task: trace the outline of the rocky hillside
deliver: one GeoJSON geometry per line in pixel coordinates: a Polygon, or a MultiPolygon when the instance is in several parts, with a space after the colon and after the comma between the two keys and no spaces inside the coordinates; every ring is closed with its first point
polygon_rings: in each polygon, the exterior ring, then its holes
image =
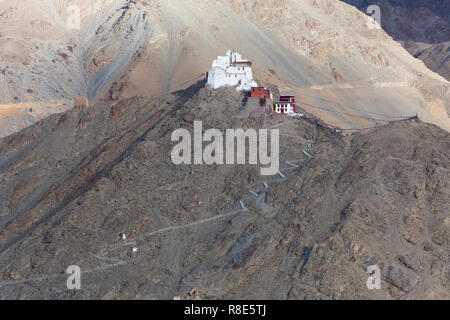
{"type": "Polygon", "coordinates": [[[0,3],[0,103],[42,102],[86,96],[92,101],[109,103],[139,95],[156,96],[187,87],[205,76],[213,59],[232,47],[253,61],[257,81],[278,85],[283,92],[297,94],[299,103],[331,124],[345,128],[372,125],[378,122],[419,114],[423,120],[434,123],[446,129],[450,128],[448,114],[450,106],[449,85],[447,81],[427,68],[405,50],[382,30],[371,30],[367,28],[366,16],[353,7],[336,0],[284,0],[280,1],[232,0],[78,0],[70,2],[59,0],[35,0],[19,1],[5,0],[0,3]],[[80,10],[80,28],[73,28],[76,14],[80,10]]]}
{"type": "Polygon", "coordinates": [[[56,101],[44,103],[34,102],[36,103],[24,103],[0,104],[0,137],[5,137],[17,132],[50,115],[56,113],[61,113],[74,107],[73,101],[56,101]]]}
{"type": "Polygon", "coordinates": [[[356,6],[365,12],[368,6],[373,4],[378,5],[381,9],[381,21],[383,29],[396,40],[401,42],[408,51],[415,57],[422,60],[430,69],[440,74],[448,80],[450,80],[450,52],[448,49],[450,42],[450,1],[434,0],[424,0],[418,1],[414,0],[382,0],[378,1],[358,0],[343,0],[343,1],[356,6]]]}
{"type": "Polygon", "coordinates": [[[413,56],[421,60],[432,70],[440,74],[449,80],[450,80],[450,41],[448,41],[436,44],[427,44],[419,43],[412,41],[407,41],[404,45],[405,49],[409,51],[413,56]]]}
{"type": "Polygon", "coordinates": [[[394,299],[429,298],[450,299],[449,275],[450,217],[448,209],[450,172],[450,135],[437,127],[417,120],[398,122],[345,137],[338,135],[312,116],[304,118],[286,118],[236,119],[242,99],[233,89],[209,90],[199,83],[188,90],[157,98],[133,98],[111,106],[100,105],[90,108],[75,108],[60,115],[53,115],[22,131],[0,141],[0,299],[54,298],[59,299],[169,299],[188,296],[193,291],[202,298],[315,299],[379,298],[394,299]],[[281,176],[261,177],[258,166],[185,165],[177,166],[171,163],[171,132],[176,128],[192,129],[193,120],[202,120],[204,128],[280,128],[281,176]],[[70,265],[80,265],[82,272],[82,290],[67,291],[64,270],[70,265]],[[375,264],[382,269],[382,289],[371,291],[366,288],[367,266],[375,264]]]}

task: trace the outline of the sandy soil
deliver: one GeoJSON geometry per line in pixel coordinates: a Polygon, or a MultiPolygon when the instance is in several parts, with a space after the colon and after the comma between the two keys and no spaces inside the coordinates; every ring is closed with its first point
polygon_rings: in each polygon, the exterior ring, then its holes
{"type": "Polygon", "coordinates": [[[5,137],[18,131],[54,113],[61,113],[74,107],[73,101],[65,100],[61,101],[55,101],[48,103],[26,102],[15,104],[0,104],[0,137],[5,137]]]}
{"type": "Polygon", "coordinates": [[[86,96],[92,101],[107,103],[138,95],[156,96],[187,87],[205,75],[213,59],[232,47],[254,62],[255,76],[263,85],[276,83],[282,91],[298,93],[300,100],[323,109],[309,109],[333,124],[344,126],[375,125],[376,121],[361,121],[355,116],[334,115],[342,110],[355,109],[355,115],[372,118],[376,112],[385,117],[422,113],[424,121],[430,121],[448,130],[447,120],[442,113],[436,113],[428,103],[443,104],[448,111],[450,105],[449,84],[445,79],[429,70],[383,31],[368,29],[366,16],[353,7],[335,0],[285,0],[274,3],[257,1],[169,0],[128,1],[124,0],[99,0],[94,4],[86,0],[75,1],[81,6],[81,30],[69,30],[66,25],[68,3],[61,1],[45,1],[31,0],[26,4],[7,0],[0,3],[1,48],[0,53],[0,102],[7,103],[30,101],[46,101],[86,96]],[[430,88],[426,94],[417,85],[430,88]],[[447,93],[441,93],[443,86],[447,93]]]}

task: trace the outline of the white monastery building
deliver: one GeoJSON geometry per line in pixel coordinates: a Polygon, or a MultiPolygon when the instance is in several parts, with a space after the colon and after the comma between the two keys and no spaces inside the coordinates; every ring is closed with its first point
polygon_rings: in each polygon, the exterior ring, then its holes
{"type": "Polygon", "coordinates": [[[252,69],[252,63],[242,57],[239,53],[228,50],[225,56],[218,56],[216,60],[213,61],[212,68],[208,73],[208,84],[215,89],[224,86],[237,86],[237,91],[250,91],[252,87],[257,87],[257,83],[253,80],[252,69]]]}

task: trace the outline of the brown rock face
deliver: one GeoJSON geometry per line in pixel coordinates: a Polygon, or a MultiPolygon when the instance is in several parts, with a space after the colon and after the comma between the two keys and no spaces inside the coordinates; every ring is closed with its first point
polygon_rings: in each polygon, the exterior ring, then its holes
{"type": "Polygon", "coordinates": [[[405,45],[405,49],[409,52],[415,57],[424,61],[425,64],[432,70],[442,75],[448,80],[450,80],[450,41],[430,45],[424,44],[419,44],[412,41],[408,41],[405,45]]]}
{"type": "Polygon", "coordinates": [[[111,107],[77,108],[60,115],[54,115],[21,132],[0,141],[0,299],[29,299],[34,298],[77,299],[174,299],[256,298],[265,299],[374,299],[450,298],[449,257],[450,135],[437,127],[415,120],[400,122],[346,136],[339,135],[305,112],[305,118],[236,118],[243,99],[233,89],[209,90],[199,85],[186,91],[156,99],[132,98],[111,107]],[[204,129],[277,127],[280,131],[280,170],[284,176],[263,177],[258,166],[242,165],[173,165],[170,156],[173,145],[171,134],[175,128],[184,128],[192,132],[193,120],[202,120],[204,129]],[[70,265],[79,265],[82,271],[82,289],[75,292],[67,290],[65,270],[70,265]],[[381,268],[381,290],[367,290],[368,265],[381,268]]]}

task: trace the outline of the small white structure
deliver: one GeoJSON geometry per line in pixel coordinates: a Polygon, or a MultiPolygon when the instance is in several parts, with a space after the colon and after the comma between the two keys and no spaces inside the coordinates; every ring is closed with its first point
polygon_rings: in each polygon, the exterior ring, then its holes
{"type": "Polygon", "coordinates": [[[121,239],[124,240],[128,239],[127,238],[125,233],[122,233],[121,235],[121,239]]]}
{"type": "Polygon", "coordinates": [[[135,253],[139,250],[138,249],[137,247],[133,247],[131,250],[131,252],[135,253]]]}
{"type": "Polygon", "coordinates": [[[213,61],[212,68],[208,73],[208,84],[215,89],[225,86],[237,86],[237,91],[250,91],[252,87],[257,87],[257,83],[253,79],[252,69],[251,67],[252,63],[242,57],[239,53],[228,50],[226,56],[218,56],[216,60],[213,61]]]}
{"type": "Polygon", "coordinates": [[[292,115],[296,113],[295,108],[295,104],[291,102],[276,102],[273,106],[272,114],[280,114],[285,115],[287,114],[292,115]]]}

